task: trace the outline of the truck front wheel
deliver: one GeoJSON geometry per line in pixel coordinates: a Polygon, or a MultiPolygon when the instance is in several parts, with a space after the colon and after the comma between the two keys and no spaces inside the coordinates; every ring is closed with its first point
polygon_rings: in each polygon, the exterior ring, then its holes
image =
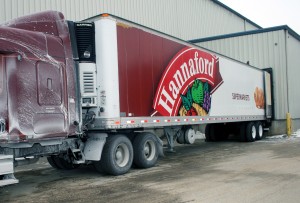
{"type": "Polygon", "coordinates": [[[52,155],[48,157],[47,158],[48,162],[53,168],[60,169],[69,170],[77,168],[81,165],[78,164],[74,164],[70,161],[72,160],[66,160],[63,158],[59,157],[59,155],[52,155]]]}
{"type": "Polygon", "coordinates": [[[101,158],[101,160],[99,161],[93,162],[95,167],[98,171],[113,175],[121,175],[126,173],[130,170],[133,160],[133,148],[131,142],[126,136],[122,135],[115,135],[113,136],[108,136],[106,143],[104,146],[101,158]]]}
{"type": "Polygon", "coordinates": [[[157,140],[155,136],[151,133],[142,133],[138,135],[134,139],[133,143],[134,153],[134,163],[137,167],[142,168],[149,168],[153,166],[157,163],[158,157],[158,153],[157,140]]]}

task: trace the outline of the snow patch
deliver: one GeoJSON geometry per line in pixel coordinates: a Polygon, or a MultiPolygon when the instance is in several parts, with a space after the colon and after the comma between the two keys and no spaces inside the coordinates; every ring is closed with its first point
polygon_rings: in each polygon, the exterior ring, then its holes
{"type": "Polygon", "coordinates": [[[299,137],[300,137],[300,130],[299,128],[296,132],[292,133],[292,136],[299,137]]]}
{"type": "Polygon", "coordinates": [[[283,139],[287,137],[289,137],[285,134],[281,135],[279,135],[269,136],[264,139],[283,139]]]}
{"type": "MultiPolygon", "coordinates": [[[[290,137],[286,134],[281,134],[283,135],[277,135],[266,137],[266,139],[282,139],[290,137]]],[[[291,136],[291,137],[296,138],[300,138],[300,129],[298,129],[298,130],[292,133],[291,136]]]]}

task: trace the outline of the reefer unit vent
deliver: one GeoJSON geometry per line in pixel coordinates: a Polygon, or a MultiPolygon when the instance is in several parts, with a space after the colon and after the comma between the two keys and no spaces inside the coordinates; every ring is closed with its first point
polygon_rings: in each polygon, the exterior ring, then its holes
{"type": "Polygon", "coordinates": [[[77,42],[77,49],[79,57],[79,61],[90,62],[95,62],[96,59],[95,54],[95,38],[94,23],[75,23],[75,30],[77,42]]]}
{"type": "Polygon", "coordinates": [[[80,74],[80,83],[82,106],[85,107],[95,107],[97,106],[97,102],[96,81],[96,67],[94,63],[81,63],[79,64],[80,74]]]}

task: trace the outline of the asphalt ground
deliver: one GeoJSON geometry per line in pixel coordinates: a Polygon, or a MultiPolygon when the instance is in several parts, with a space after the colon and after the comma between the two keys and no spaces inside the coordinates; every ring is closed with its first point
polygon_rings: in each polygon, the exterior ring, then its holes
{"type": "Polygon", "coordinates": [[[69,171],[57,170],[50,167],[44,157],[38,163],[17,168],[15,175],[19,180],[19,184],[7,186],[0,188],[0,202],[99,202],[128,202],[132,203],[149,202],[169,203],[180,202],[300,202],[300,138],[295,136],[289,137],[278,136],[251,143],[244,143],[233,140],[222,142],[209,143],[199,139],[194,145],[179,145],[175,147],[176,153],[166,153],[165,157],[161,158],[155,167],[148,169],[138,169],[132,168],[129,173],[121,176],[109,176],[99,173],[90,165],[69,171]]]}

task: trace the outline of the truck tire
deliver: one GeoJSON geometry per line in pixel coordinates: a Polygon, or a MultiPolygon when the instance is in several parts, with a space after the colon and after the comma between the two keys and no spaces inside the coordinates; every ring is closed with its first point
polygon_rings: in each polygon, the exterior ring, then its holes
{"type": "Polygon", "coordinates": [[[47,159],[48,162],[53,168],[58,169],[63,169],[59,167],[56,163],[53,157],[52,156],[48,156],[47,159]]]}
{"type": "Polygon", "coordinates": [[[261,122],[256,122],[256,133],[257,131],[256,136],[256,140],[261,140],[263,137],[263,126],[261,122]]]}
{"type": "Polygon", "coordinates": [[[133,148],[131,142],[126,136],[122,135],[110,135],[107,139],[106,143],[104,146],[102,154],[101,159],[100,161],[95,161],[94,164],[95,168],[100,172],[103,172],[107,174],[114,175],[121,175],[126,173],[130,170],[133,160],[133,148]]]}
{"type": "Polygon", "coordinates": [[[58,159],[61,165],[62,165],[62,169],[66,170],[70,170],[78,168],[80,166],[79,164],[75,164],[62,158],[58,157],[58,159]]]}
{"type": "Polygon", "coordinates": [[[53,168],[66,170],[70,170],[78,168],[81,165],[77,164],[73,164],[73,163],[66,160],[60,157],[55,155],[51,155],[50,157],[47,157],[48,162],[53,168]]]}
{"type": "Polygon", "coordinates": [[[148,168],[152,167],[157,163],[158,157],[158,153],[157,140],[154,134],[150,133],[140,133],[142,134],[136,136],[133,142],[134,156],[133,163],[139,168],[148,168]]]}
{"type": "Polygon", "coordinates": [[[249,122],[246,127],[246,141],[249,142],[253,142],[255,141],[257,132],[256,131],[256,127],[254,122],[249,122]]]}

